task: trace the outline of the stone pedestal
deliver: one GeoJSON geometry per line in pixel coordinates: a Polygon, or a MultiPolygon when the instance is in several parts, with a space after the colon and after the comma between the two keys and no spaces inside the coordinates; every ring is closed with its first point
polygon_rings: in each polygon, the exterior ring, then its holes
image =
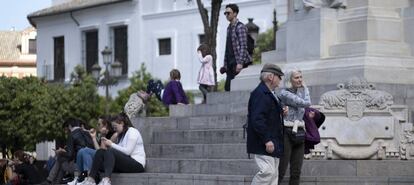
{"type": "MultiPolygon", "coordinates": [[[[414,69],[414,3],[408,0],[348,0],[348,9],[341,9],[321,8],[308,10],[290,11],[288,20],[277,33],[277,49],[262,54],[262,63],[275,63],[281,66],[284,70],[295,67],[300,68],[303,72],[304,80],[311,90],[313,102],[318,102],[320,97],[324,92],[335,89],[336,84],[348,79],[353,76],[365,79],[372,83],[378,84],[378,87],[385,91],[390,92],[399,103],[406,104],[411,112],[414,108],[414,69]]],[[[251,90],[256,87],[262,65],[248,67],[240,73],[232,82],[232,90],[251,90]]]]}

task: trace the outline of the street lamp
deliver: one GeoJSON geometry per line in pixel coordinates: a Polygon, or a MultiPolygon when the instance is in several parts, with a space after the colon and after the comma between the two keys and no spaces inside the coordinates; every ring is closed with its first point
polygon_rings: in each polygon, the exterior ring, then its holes
{"type": "Polygon", "coordinates": [[[109,112],[109,86],[117,83],[117,78],[121,76],[122,70],[122,66],[120,62],[119,61],[111,62],[112,56],[111,57],[112,51],[106,46],[104,50],[101,53],[103,58],[103,62],[105,66],[105,70],[102,75],[101,72],[101,68],[98,63],[95,63],[92,67],[92,73],[93,77],[97,80],[97,85],[100,86],[105,86],[106,103],[105,108],[105,113],[108,114],[109,112]],[[108,68],[111,67],[110,69],[108,68]]]}
{"type": "Polygon", "coordinates": [[[248,34],[250,34],[252,38],[256,41],[257,41],[257,39],[259,32],[259,27],[254,23],[253,22],[253,18],[248,18],[248,24],[247,22],[246,26],[248,30],[248,34]]]}

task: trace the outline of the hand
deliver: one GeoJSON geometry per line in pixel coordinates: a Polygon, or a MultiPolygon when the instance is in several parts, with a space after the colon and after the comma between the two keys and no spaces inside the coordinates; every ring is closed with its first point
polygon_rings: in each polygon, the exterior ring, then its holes
{"type": "Polygon", "coordinates": [[[308,114],[309,118],[313,119],[315,116],[315,112],[314,111],[310,111],[308,114]]]}
{"type": "Polygon", "coordinates": [[[224,66],[220,68],[220,73],[222,74],[226,73],[227,70],[226,67],[225,68],[224,66]]]}
{"type": "Polygon", "coordinates": [[[96,130],[92,128],[92,129],[89,130],[89,133],[93,140],[94,137],[95,139],[96,137],[96,130]]]}
{"type": "Polygon", "coordinates": [[[273,152],[275,148],[274,145],[272,141],[269,141],[265,144],[266,148],[266,152],[270,153],[274,153],[273,152]]]}
{"type": "Polygon", "coordinates": [[[59,154],[67,152],[66,150],[62,148],[58,148],[58,149],[54,151],[56,152],[54,153],[59,154]]]}
{"type": "Polygon", "coordinates": [[[107,139],[104,137],[102,138],[102,142],[103,142],[105,146],[110,147],[111,146],[113,142],[112,141],[107,139]]]}
{"type": "Polygon", "coordinates": [[[236,73],[238,73],[243,69],[243,65],[241,64],[237,64],[236,69],[236,73]]]}
{"type": "Polygon", "coordinates": [[[287,116],[289,108],[287,107],[289,106],[284,106],[283,109],[283,115],[286,116],[287,116]]]}

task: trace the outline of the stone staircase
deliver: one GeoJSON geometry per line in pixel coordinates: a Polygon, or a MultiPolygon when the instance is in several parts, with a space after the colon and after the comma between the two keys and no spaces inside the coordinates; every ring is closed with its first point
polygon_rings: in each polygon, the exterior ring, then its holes
{"type": "MultiPolygon", "coordinates": [[[[132,120],[134,124],[140,131],[146,144],[145,148],[147,156],[146,173],[136,174],[114,174],[112,182],[117,185],[243,185],[250,184],[253,176],[257,171],[257,167],[252,159],[248,159],[242,125],[246,122],[247,104],[249,92],[239,92],[209,93],[207,105],[170,106],[170,117],[156,118],[139,118],[132,120]]],[[[366,184],[414,184],[414,161],[371,161],[341,160],[306,160],[302,169],[303,176],[301,184],[317,185],[339,184],[343,185],[366,184]]]]}

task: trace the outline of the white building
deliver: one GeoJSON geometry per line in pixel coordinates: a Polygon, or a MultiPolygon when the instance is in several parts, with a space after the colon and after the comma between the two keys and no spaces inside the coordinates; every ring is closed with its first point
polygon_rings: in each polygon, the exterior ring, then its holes
{"type": "MultiPolygon", "coordinates": [[[[100,52],[107,46],[111,48],[113,60],[117,60],[123,64],[123,77],[117,87],[111,89],[114,96],[116,91],[129,85],[128,77],[132,76],[133,72],[139,70],[141,63],[145,63],[147,70],[155,77],[167,81],[171,68],[178,68],[181,72],[183,85],[185,90],[198,89],[196,78],[200,65],[196,57],[196,51],[204,31],[195,0],[190,1],[186,0],[53,0],[52,7],[37,11],[28,15],[28,19],[37,29],[37,60],[38,76],[57,81],[69,81],[70,75],[75,66],[81,64],[89,71],[94,63],[99,61],[100,67],[104,66],[100,52]]],[[[261,32],[273,27],[273,10],[277,6],[278,20],[282,22],[286,20],[287,9],[286,0],[224,0],[222,9],[224,13],[224,6],[229,3],[237,3],[241,9],[238,16],[241,21],[247,23],[247,18],[254,18],[254,23],[259,26],[261,32]]],[[[222,66],[228,21],[221,14],[219,21],[217,40],[218,66],[222,66]]],[[[211,0],[204,0],[206,6],[209,7],[211,0]]]]}

